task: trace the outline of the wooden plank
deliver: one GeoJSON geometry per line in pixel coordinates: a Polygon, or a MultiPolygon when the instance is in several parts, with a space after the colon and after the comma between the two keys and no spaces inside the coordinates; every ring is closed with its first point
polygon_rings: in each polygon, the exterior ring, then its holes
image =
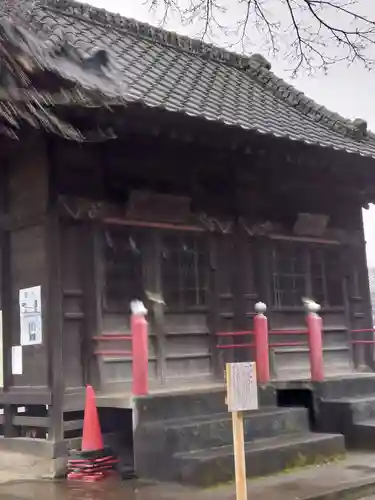
{"type": "Polygon", "coordinates": [[[270,242],[264,237],[257,237],[255,240],[255,265],[254,267],[256,288],[258,292],[258,299],[267,305],[268,309],[272,309],[272,298],[271,281],[272,265],[270,257],[270,242]]]}
{"type": "Polygon", "coordinates": [[[35,427],[48,428],[50,424],[50,418],[48,417],[29,416],[25,415],[15,415],[13,421],[13,425],[18,426],[31,427],[35,427]]]}
{"type": "MultiPolygon", "coordinates": [[[[244,298],[245,286],[243,269],[246,264],[245,254],[244,254],[246,246],[244,243],[245,234],[241,227],[237,224],[235,228],[233,237],[235,242],[234,247],[234,269],[232,290],[235,297],[233,307],[233,314],[234,312],[233,323],[234,331],[241,331],[246,330],[246,321],[245,317],[246,309],[246,303],[244,298]]],[[[245,361],[249,359],[249,355],[248,350],[242,349],[233,349],[231,352],[232,361],[245,361]]],[[[239,337],[233,337],[233,344],[243,344],[243,338],[239,337]]]]}
{"type": "MultiPolygon", "coordinates": [[[[361,243],[360,248],[356,249],[359,256],[360,264],[360,275],[361,277],[360,282],[362,291],[362,295],[364,298],[364,305],[363,309],[364,315],[363,321],[365,325],[365,328],[370,329],[373,327],[372,318],[372,309],[370,288],[367,264],[366,249],[366,243],[363,224],[361,224],[359,228],[361,232],[361,243]]],[[[370,343],[364,345],[364,356],[366,365],[371,369],[374,369],[374,355],[375,345],[370,343]]],[[[374,340],[374,332],[369,332],[364,334],[364,340],[374,340]]]]}
{"type": "Polygon", "coordinates": [[[66,432],[76,430],[81,430],[83,427],[84,420],[82,419],[76,419],[78,420],[65,421],[64,424],[64,431],[66,432]]]}
{"type": "MultiPolygon", "coordinates": [[[[12,366],[12,325],[13,321],[12,314],[11,281],[11,276],[10,233],[2,232],[1,236],[2,242],[2,250],[1,254],[2,258],[1,281],[2,308],[3,334],[2,338],[3,360],[3,390],[5,395],[13,383],[12,366]]],[[[11,437],[15,435],[15,431],[12,422],[15,408],[8,404],[4,408],[4,437],[11,437]]]]}
{"type": "MultiPolygon", "coordinates": [[[[92,323],[93,313],[92,309],[94,306],[92,300],[95,295],[95,290],[91,290],[93,282],[93,262],[92,227],[92,223],[88,222],[82,222],[79,229],[82,233],[82,245],[79,253],[78,258],[83,270],[81,277],[81,285],[84,291],[83,296],[83,311],[75,312],[64,311],[64,320],[78,320],[82,321],[82,327],[80,331],[80,343],[79,348],[82,371],[82,385],[85,386],[90,383],[91,355],[91,349],[92,345],[91,336],[92,334],[91,327],[96,325],[92,323]]],[[[65,430],[65,422],[64,427],[65,430]]]]}
{"type": "Polygon", "coordinates": [[[219,276],[218,253],[218,234],[209,234],[209,288],[210,292],[209,297],[209,305],[208,324],[210,336],[210,346],[212,371],[215,378],[222,379],[224,368],[223,364],[220,361],[221,358],[219,349],[217,349],[217,336],[216,336],[220,329],[220,320],[219,316],[220,300],[221,296],[219,296],[219,276]]]}
{"type": "Polygon", "coordinates": [[[13,390],[11,389],[7,391],[2,393],[0,391],[0,404],[16,405],[50,405],[52,400],[51,399],[51,394],[47,389],[43,392],[36,390],[32,387],[28,388],[24,388],[21,390],[13,390]]]}
{"type": "Polygon", "coordinates": [[[342,280],[343,286],[343,293],[345,312],[345,322],[347,330],[346,331],[347,344],[350,346],[350,350],[351,362],[354,369],[357,369],[359,365],[357,357],[357,346],[351,343],[351,330],[353,329],[352,322],[352,314],[351,307],[348,290],[349,280],[347,275],[345,275],[342,280]]]}
{"type": "Polygon", "coordinates": [[[211,353],[207,352],[200,352],[202,353],[196,352],[192,352],[192,353],[172,354],[168,354],[165,356],[166,360],[184,360],[188,359],[195,360],[193,359],[211,358],[211,353]]]}
{"type": "Polygon", "coordinates": [[[245,460],[244,437],[243,412],[233,412],[232,415],[233,441],[234,450],[235,472],[236,494],[236,500],[247,500],[246,464],[245,460]]]}
{"type": "Polygon", "coordinates": [[[75,290],[69,289],[65,289],[64,288],[63,293],[64,298],[80,298],[84,296],[84,291],[79,289],[73,289],[75,290]]]}
{"type": "Polygon", "coordinates": [[[100,388],[100,375],[97,361],[93,355],[94,348],[93,337],[101,335],[103,331],[102,287],[102,270],[101,235],[99,226],[91,221],[88,227],[88,245],[89,258],[87,264],[84,269],[84,283],[83,283],[85,298],[84,304],[85,310],[86,333],[87,349],[85,353],[86,359],[86,375],[87,381],[97,388],[100,388]]]}
{"type": "Polygon", "coordinates": [[[243,415],[243,411],[258,409],[258,399],[255,363],[227,363],[225,372],[226,376],[226,384],[227,392],[226,401],[228,408],[232,415],[233,441],[235,469],[236,496],[236,500],[247,500],[246,466],[245,457],[243,415]]]}
{"type": "Polygon", "coordinates": [[[0,216],[0,228],[6,231],[14,231],[24,229],[36,225],[41,225],[45,223],[46,218],[45,213],[39,213],[37,214],[31,214],[20,216],[16,214],[8,214],[0,216]]]}
{"type": "MultiPolygon", "coordinates": [[[[152,306],[155,331],[156,335],[156,363],[157,377],[162,385],[165,381],[167,376],[166,355],[166,337],[164,308],[164,303],[161,301],[154,301],[151,302],[152,306]]],[[[152,237],[153,241],[150,247],[152,255],[150,264],[152,269],[151,273],[152,277],[152,288],[156,297],[162,298],[162,281],[161,270],[162,248],[161,235],[159,231],[154,231],[152,237]]]]}
{"type": "Polygon", "coordinates": [[[85,316],[83,312],[64,312],[64,319],[69,320],[83,320],[85,316]]]}
{"type": "Polygon", "coordinates": [[[340,245],[340,242],[336,240],[324,239],[323,238],[305,237],[287,235],[277,234],[270,234],[269,237],[270,239],[279,240],[291,241],[298,242],[318,244],[325,245],[323,244],[330,245],[340,245]]]}
{"type": "Polygon", "coordinates": [[[241,362],[237,363],[226,363],[226,376],[227,398],[228,411],[233,412],[238,412],[254,410],[258,409],[258,391],[256,373],[256,367],[254,362],[241,362]]]}

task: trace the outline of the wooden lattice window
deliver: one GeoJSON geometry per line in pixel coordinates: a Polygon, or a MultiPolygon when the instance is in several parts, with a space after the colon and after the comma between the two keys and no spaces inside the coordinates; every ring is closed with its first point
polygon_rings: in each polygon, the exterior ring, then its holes
{"type": "Polygon", "coordinates": [[[143,263],[145,248],[145,237],[142,232],[133,229],[119,228],[121,229],[105,230],[103,234],[104,260],[104,285],[103,296],[104,308],[107,312],[116,313],[129,313],[130,301],[136,299],[144,300],[143,281],[143,263]]]}
{"type": "Polygon", "coordinates": [[[339,306],[343,305],[344,299],[343,295],[342,276],[339,253],[336,248],[315,248],[310,253],[310,261],[311,283],[313,299],[323,306],[339,306]]]}
{"type": "Polygon", "coordinates": [[[174,309],[187,309],[206,305],[207,297],[207,247],[204,235],[192,233],[185,233],[181,232],[177,233],[167,232],[162,237],[162,280],[163,294],[167,308],[174,309]]]}
{"type": "Polygon", "coordinates": [[[301,298],[306,295],[307,285],[307,272],[305,255],[298,246],[287,244],[276,244],[272,250],[272,277],[273,305],[276,307],[293,307],[302,305],[301,298]]]}
{"type": "Polygon", "coordinates": [[[328,307],[342,306],[344,302],[342,283],[342,275],[340,262],[339,248],[328,246],[313,246],[291,243],[277,243],[272,250],[272,284],[273,306],[277,308],[288,307],[302,307],[302,297],[311,297],[323,306],[328,307]]]}

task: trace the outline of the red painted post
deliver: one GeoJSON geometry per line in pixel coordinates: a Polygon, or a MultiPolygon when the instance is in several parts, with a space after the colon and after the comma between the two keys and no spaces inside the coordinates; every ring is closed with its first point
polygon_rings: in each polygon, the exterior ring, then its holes
{"type": "Polygon", "coordinates": [[[306,301],[305,305],[307,312],[308,341],[309,345],[310,371],[312,381],[324,381],[324,368],[323,357],[322,334],[322,318],[317,313],[320,309],[320,305],[312,301],[306,301]]]}
{"type": "Polygon", "coordinates": [[[268,343],[268,323],[267,318],[264,313],[265,313],[267,308],[265,303],[259,302],[255,306],[256,314],[254,318],[254,333],[255,341],[256,361],[257,381],[260,383],[265,383],[269,382],[270,378],[269,346],[268,343]]]}
{"type": "Polygon", "coordinates": [[[131,301],[131,323],[132,345],[132,393],[136,396],[142,396],[147,395],[149,391],[148,370],[148,324],[146,318],[147,311],[142,302],[138,301],[131,301]]]}

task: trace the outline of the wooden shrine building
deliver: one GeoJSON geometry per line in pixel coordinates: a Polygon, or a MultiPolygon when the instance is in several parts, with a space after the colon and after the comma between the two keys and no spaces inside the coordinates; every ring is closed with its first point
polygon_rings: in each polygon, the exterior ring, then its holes
{"type": "MultiPolygon", "coordinates": [[[[54,458],[62,455],[60,444],[81,433],[84,385],[94,385],[99,407],[135,409],[131,393],[131,359],[125,355],[130,346],[120,337],[129,333],[130,300],[141,299],[149,311],[149,366],[150,394],[144,407],[149,419],[157,410],[156,398],[193,393],[198,401],[223,386],[223,361],[254,359],[250,348],[217,349],[217,333],[251,329],[256,301],[266,302],[270,329],[285,330],[284,341],[291,340],[287,330],[304,327],[303,296],[319,302],[324,323],[324,357],[327,377],[373,370],[373,332],[361,332],[361,339],[370,341],[354,349],[350,331],[372,329],[372,323],[361,209],[375,199],[375,135],[368,131],[365,120],[349,121],[319,105],[272,73],[270,64],[260,55],[246,57],[69,0],[15,0],[2,2],[0,9],[1,304],[2,314],[3,387],[0,397],[4,449],[36,450],[36,440],[52,445],[54,458]],[[34,286],[41,292],[40,325],[29,322],[24,333],[27,295],[34,286]]],[[[273,379],[287,381],[308,377],[308,347],[285,346],[272,350],[273,379]]],[[[181,399],[170,405],[181,419],[187,410],[181,399]]],[[[150,476],[147,465],[138,467],[150,476]]]]}

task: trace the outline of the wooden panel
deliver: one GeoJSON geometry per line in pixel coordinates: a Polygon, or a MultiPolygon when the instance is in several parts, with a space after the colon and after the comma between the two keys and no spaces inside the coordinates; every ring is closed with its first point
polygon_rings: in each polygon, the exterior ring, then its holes
{"type": "Polygon", "coordinates": [[[208,334],[207,319],[205,313],[193,313],[179,314],[165,313],[165,327],[166,331],[170,334],[182,335],[195,334],[208,334]]]}
{"type": "MultiPolygon", "coordinates": [[[[182,231],[176,236],[173,231],[160,231],[155,239],[155,231],[105,227],[101,237],[101,258],[105,254],[102,276],[97,281],[97,306],[104,297],[103,325],[91,329],[97,333],[129,330],[129,300],[137,297],[147,302],[146,291],[163,297],[166,303],[162,325],[154,328],[155,312],[148,302],[151,341],[150,351],[158,356],[158,361],[168,361],[166,376],[192,371],[189,377],[209,366],[207,359],[197,358],[200,349],[215,351],[215,332],[252,328],[254,305],[259,298],[267,303],[271,328],[305,328],[305,318],[300,299],[301,291],[297,286],[295,301],[283,310],[274,310],[273,305],[285,305],[272,300],[270,262],[266,262],[272,247],[267,234],[277,229],[285,243],[289,239],[299,211],[329,215],[332,230],[351,231],[358,229],[358,200],[342,200],[323,195],[331,188],[317,185],[315,170],[308,165],[296,175],[295,165],[290,160],[281,166],[276,156],[270,166],[264,157],[253,157],[252,169],[248,168],[249,156],[204,146],[189,145],[134,133],[127,142],[125,150],[121,140],[99,146],[66,144],[58,140],[61,154],[57,159],[59,191],[80,196],[90,193],[89,199],[117,202],[119,217],[125,217],[127,203],[133,189],[148,190],[153,193],[179,195],[191,200],[191,207],[198,215],[203,209],[209,216],[221,213],[224,220],[236,211],[237,219],[248,215],[248,222],[231,226],[231,234],[215,234],[217,253],[212,259],[209,286],[201,272],[193,273],[205,258],[204,243],[209,239],[205,233],[200,235],[202,245],[197,243],[194,234],[186,238],[182,231]],[[176,159],[180,159],[188,168],[174,169],[176,159]],[[235,175],[227,175],[233,163],[237,166],[235,175]],[[162,358],[177,355],[186,356],[180,360],[162,358]],[[162,354],[156,350],[166,336],[162,354]],[[268,169],[268,180],[264,184],[264,168],[268,169]],[[315,192],[311,194],[310,185],[313,180],[315,192]],[[255,233],[263,237],[249,237],[255,233]]],[[[325,345],[337,347],[345,345],[345,328],[348,324],[347,311],[324,313],[326,324],[325,345]]],[[[67,260],[74,263],[64,271],[66,288],[82,290],[79,259],[69,254],[77,251],[84,255],[83,247],[76,243],[82,241],[78,230],[66,250],[67,260]]],[[[87,309],[77,295],[65,299],[67,334],[76,337],[73,344],[80,338],[79,325],[87,309]]],[[[368,306],[363,283],[364,272],[363,261],[356,263],[361,298],[351,301],[351,318],[358,327],[366,324],[368,306]]],[[[126,361],[109,359],[99,361],[104,379],[119,381],[130,376],[126,361]]],[[[319,276],[315,280],[304,278],[304,293],[330,299],[329,295],[320,290],[323,279],[319,276]]],[[[296,278],[287,269],[277,277],[288,282],[291,289],[296,278]]],[[[297,251],[315,246],[312,238],[301,243],[297,251]]],[[[81,357],[78,346],[73,354],[76,371],[81,357]]],[[[228,228],[214,223],[216,233],[224,233],[228,228]]],[[[319,267],[309,255],[303,263],[319,267]]],[[[241,359],[239,346],[231,358],[241,359]]],[[[241,352],[247,359],[253,355],[249,349],[241,352]]],[[[354,284],[349,291],[353,296],[354,284]]],[[[233,338],[232,343],[241,340],[233,338]]]]}
{"type": "MultiPolygon", "coordinates": [[[[218,322],[217,327],[220,332],[252,330],[255,304],[258,299],[256,280],[256,275],[254,271],[255,254],[253,240],[238,227],[235,235],[224,235],[219,237],[217,241],[218,247],[218,253],[216,271],[218,275],[218,300],[218,322]]],[[[239,345],[232,349],[218,349],[217,354],[221,371],[223,371],[225,362],[232,361],[243,361],[254,360],[254,350],[248,347],[242,347],[241,344],[247,344],[253,340],[251,336],[218,337],[217,344],[222,345],[239,345]]]]}
{"type": "Polygon", "coordinates": [[[9,210],[11,215],[15,215],[19,218],[28,217],[32,214],[45,213],[48,197],[48,185],[47,164],[45,150],[45,145],[40,136],[35,140],[30,141],[21,145],[20,148],[12,161],[12,166],[10,170],[9,189],[9,210]]]}
{"type": "Polygon", "coordinates": [[[198,380],[203,381],[211,378],[211,361],[210,356],[195,358],[190,356],[185,358],[167,359],[166,362],[166,366],[168,381],[172,383],[174,378],[183,379],[183,384],[189,384],[189,381],[194,381],[198,380]]]}
{"type": "MultiPolygon", "coordinates": [[[[123,314],[119,314],[103,313],[102,329],[102,333],[120,332],[124,334],[130,334],[130,315],[123,314]]],[[[149,322],[149,335],[151,336],[155,335],[155,330],[154,325],[152,320],[151,311],[147,317],[149,322]]]]}
{"type": "Polygon", "coordinates": [[[122,356],[99,356],[98,361],[101,379],[101,385],[102,389],[109,388],[111,384],[118,384],[131,383],[132,377],[132,364],[131,359],[126,359],[122,356]]]}
{"type": "Polygon", "coordinates": [[[146,265],[144,256],[148,240],[148,232],[137,228],[112,228],[107,226],[102,234],[101,243],[101,256],[103,264],[102,269],[102,292],[104,312],[112,314],[129,314],[131,300],[136,299],[145,300],[144,285],[144,280],[146,272],[146,265]]]}
{"type": "Polygon", "coordinates": [[[64,320],[63,335],[64,335],[63,348],[63,361],[65,369],[65,389],[69,389],[83,386],[83,369],[81,361],[81,349],[82,329],[83,325],[81,320],[74,320],[70,321],[64,320]]]}
{"type": "MultiPolygon", "coordinates": [[[[20,345],[20,337],[19,298],[19,289],[40,285],[42,286],[42,304],[46,307],[46,299],[45,295],[47,287],[46,276],[47,272],[46,267],[45,234],[43,226],[37,226],[12,232],[10,238],[11,255],[12,295],[13,310],[12,341],[13,345],[20,345]]],[[[48,386],[47,367],[46,332],[44,329],[43,334],[43,343],[39,345],[27,346],[23,347],[23,374],[14,376],[13,382],[15,386],[27,386],[31,385],[40,386],[48,386]]]]}
{"type": "MultiPolygon", "coordinates": [[[[131,386],[132,376],[132,364],[131,359],[126,359],[122,356],[101,356],[98,360],[101,378],[101,387],[102,391],[114,391],[119,390],[126,391],[131,386]]],[[[149,380],[151,388],[155,384],[156,376],[156,364],[155,359],[149,359],[148,370],[149,368],[149,380]]]]}
{"type": "Polygon", "coordinates": [[[185,378],[185,382],[188,383],[190,378],[194,378],[199,374],[211,376],[212,370],[212,344],[210,340],[210,333],[208,327],[208,319],[206,313],[193,313],[177,314],[167,313],[165,316],[165,327],[166,337],[165,344],[166,376],[167,380],[176,377],[185,378]]]}
{"type": "Polygon", "coordinates": [[[48,216],[46,223],[46,239],[48,274],[48,309],[45,323],[47,327],[49,335],[47,339],[48,355],[48,371],[49,387],[51,395],[51,404],[48,408],[48,414],[50,418],[50,427],[48,431],[48,440],[53,441],[60,441],[64,438],[63,423],[63,403],[64,383],[65,373],[69,370],[64,367],[63,352],[64,333],[63,330],[63,305],[61,267],[61,231],[58,216],[52,211],[48,216]]]}
{"type": "MultiPolygon", "coordinates": [[[[10,234],[2,228],[1,233],[1,265],[0,269],[1,275],[1,294],[0,292],[2,315],[2,358],[3,380],[3,392],[0,396],[4,396],[12,385],[13,380],[12,369],[12,328],[14,317],[12,313],[12,288],[10,234]]],[[[9,201],[8,198],[8,175],[9,165],[3,164],[0,170],[0,209],[2,215],[7,213],[9,201]]],[[[6,422],[0,432],[6,437],[12,437],[14,434],[14,429],[12,421],[13,415],[13,407],[9,404],[5,406],[0,405],[4,414],[1,423],[6,422]]]]}
{"type": "Polygon", "coordinates": [[[82,240],[85,229],[79,224],[68,224],[66,223],[61,225],[61,275],[63,294],[63,359],[65,370],[65,389],[80,387],[84,384],[84,372],[87,361],[84,353],[82,349],[83,344],[85,323],[84,294],[83,290],[84,284],[84,270],[83,263],[85,256],[85,246],[82,240]],[[79,240],[81,244],[76,244],[79,240]]]}
{"type": "Polygon", "coordinates": [[[182,335],[174,336],[167,335],[166,342],[166,357],[181,355],[191,355],[191,357],[202,355],[210,356],[210,345],[208,341],[208,336],[198,335],[182,335]]]}
{"type": "MultiPolygon", "coordinates": [[[[349,310],[347,316],[347,321],[349,322],[351,330],[358,330],[372,328],[372,324],[371,305],[369,289],[368,273],[365,255],[365,245],[346,248],[343,264],[345,269],[345,286],[347,306],[349,310]]],[[[369,344],[365,345],[358,345],[353,345],[353,353],[354,363],[356,367],[362,366],[366,364],[373,369],[375,368],[374,355],[374,346],[369,344]]],[[[352,340],[372,340],[375,335],[371,332],[358,332],[351,335],[352,340]]]]}
{"type": "MultiPolygon", "coordinates": [[[[294,378],[310,378],[309,351],[307,347],[290,347],[288,348],[277,348],[273,349],[274,355],[276,376],[283,379],[294,378]]],[[[336,346],[326,346],[323,348],[324,372],[326,376],[340,375],[348,373],[352,370],[350,347],[342,345],[336,346]]]]}
{"type": "MultiPolygon", "coordinates": [[[[132,360],[130,355],[117,354],[105,356],[104,351],[131,351],[132,347],[131,341],[127,340],[93,340],[93,347],[94,351],[99,351],[104,354],[96,355],[96,361],[99,371],[99,376],[102,389],[105,387],[108,390],[115,389],[112,384],[116,384],[120,389],[122,384],[130,384],[132,379],[132,360]]],[[[112,334],[127,335],[131,335],[130,324],[130,315],[104,313],[103,318],[102,331],[100,335],[112,334]]],[[[152,318],[148,318],[149,322],[149,371],[151,384],[155,383],[157,366],[156,357],[157,341],[154,330],[152,318]]]]}
{"type": "MultiPolygon", "coordinates": [[[[288,343],[299,342],[302,346],[279,346],[273,349],[276,374],[282,378],[295,377],[305,377],[309,376],[309,358],[308,341],[306,321],[306,313],[302,310],[294,312],[290,310],[285,312],[275,311],[272,312],[272,321],[270,321],[270,342],[283,343],[288,343]],[[287,332],[294,329],[304,331],[307,333],[301,334],[288,334],[287,332]],[[272,335],[272,330],[285,331],[285,334],[272,335]]],[[[348,327],[346,323],[345,311],[329,312],[322,310],[323,326],[323,343],[325,367],[325,374],[331,374],[349,372],[352,370],[351,358],[351,349],[348,340],[348,327]]]]}

